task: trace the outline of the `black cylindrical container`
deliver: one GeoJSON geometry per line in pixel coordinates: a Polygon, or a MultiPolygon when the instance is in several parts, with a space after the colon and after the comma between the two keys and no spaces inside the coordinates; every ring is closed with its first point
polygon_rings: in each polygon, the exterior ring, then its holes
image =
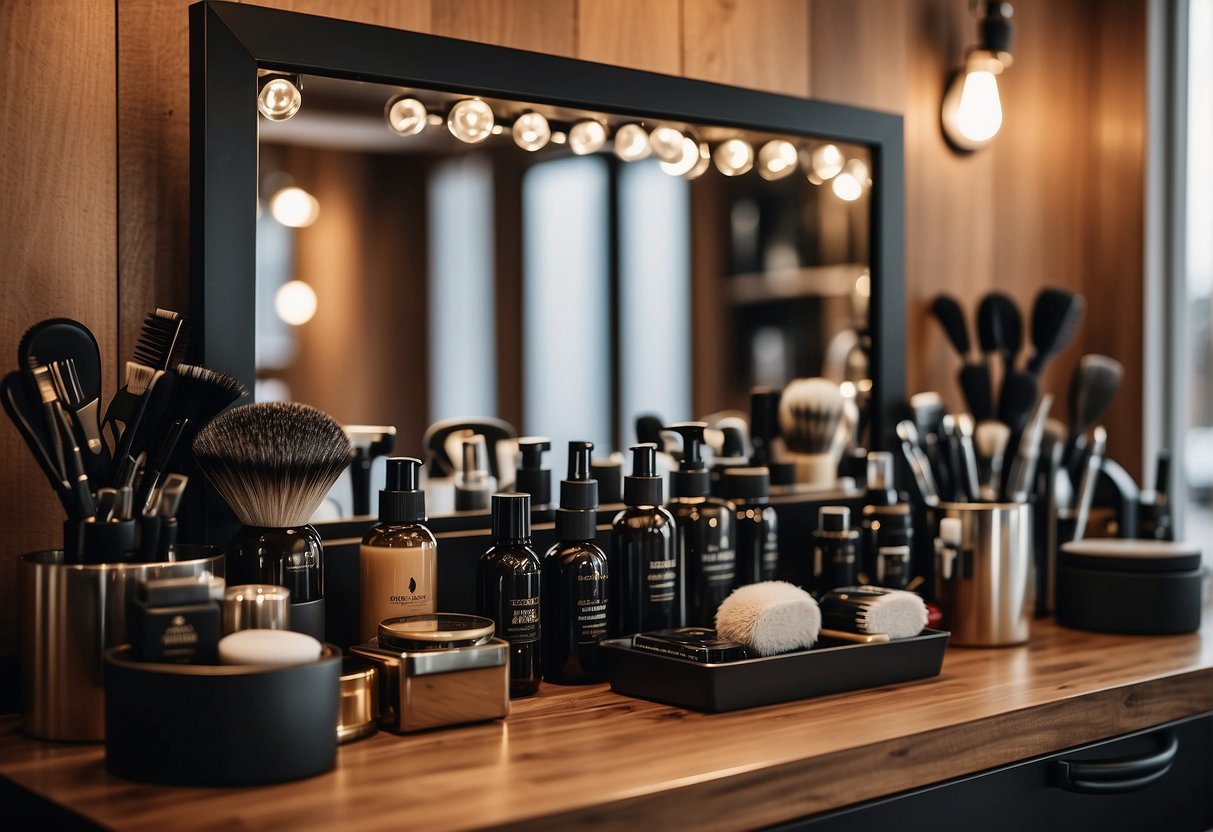
{"type": "Polygon", "coordinates": [[[894,486],[894,458],[890,452],[870,452],[867,457],[867,503],[863,509],[862,561],[861,569],[869,584],[896,589],[904,588],[910,582],[912,569],[913,522],[910,504],[900,501],[894,486]]]}
{"type": "Polygon", "coordinates": [[[616,516],[613,522],[608,589],[608,630],[613,637],[676,627],[679,616],[679,575],[673,545],[674,518],[662,505],[663,480],[656,472],[656,444],[646,443],[631,448],[633,455],[633,474],[625,477],[624,502],[627,507],[616,516]]]}
{"type": "Polygon", "coordinates": [[[844,506],[825,506],[820,509],[818,527],[812,534],[814,544],[812,593],[819,596],[837,587],[852,586],[857,584],[859,532],[850,527],[850,509],[844,506]]]}
{"type": "Polygon", "coordinates": [[[325,641],[325,615],[323,569],[324,565],[323,548],[320,535],[310,524],[292,528],[242,527],[227,548],[227,582],[232,585],[249,584],[273,584],[290,589],[290,629],[325,641]]]}
{"type": "Polygon", "coordinates": [[[741,585],[775,579],[778,569],[779,548],[776,511],[769,503],[769,471],[764,467],[750,468],[731,468],[724,471],[725,492],[734,507],[737,585],[741,585]]]}
{"type": "Polygon", "coordinates": [[[544,627],[542,642],[543,675],[546,680],[563,684],[586,684],[603,680],[605,673],[598,643],[606,635],[608,596],[608,560],[606,554],[594,543],[598,502],[597,482],[589,477],[592,442],[570,442],[568,478],[561,482],[560,508],[556,512],[557,543],[546,553],[542,561],[543,590],[541,604],[544,627]]]}
{"type": "Polygon", "coordinates": [[[598,481],[600,505],[607,505],[622,503],[623,464],[615,458],[591,459],[591,472],[594,479],[598,481]]]}
{"type": "Polygon", "coordinates": [[[725,500],[710,495],[710,474],[700,454],[707,422],[689,422],[671,425],[669,429],[680,434],[684,440],[680,469],[672,474],[671,500],[666,507],[674,519],[674,550],[681,582],[679,621],[676,626],[713,627],[716,610],[737,584],[733,530],[733,506],[725,500]]]}
{"type": "Polygon", "coordinates": [[[497,636],[510,642],[510,697],[532,695],[539,689],[541,675],[541,611],[540,600],[541,568],[537,554],[531,547],[531,496],[523,493],[501,493],[492,495],[492,546],[481,556],[476,569],[476,613],[495,622],[497,636]]]}

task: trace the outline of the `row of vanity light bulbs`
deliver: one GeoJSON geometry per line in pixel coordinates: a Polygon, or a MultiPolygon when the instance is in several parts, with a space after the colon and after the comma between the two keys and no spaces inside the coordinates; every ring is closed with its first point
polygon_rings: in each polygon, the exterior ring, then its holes
{"type": "MultiPolygon", "coordinates": [[[[856,201],[871,183],[869,167],[861,159],[847,159],[837,145],[826,143],[809,150],[782,139],[768,140],[756,153],[753,145],[738,137],[720,142],[713,152],[707,144],[674,127],[661,124],[649,130],[639,123],[627,122],[614,129],[613,150],[621,160],[629,162],[655,157],[666,174],[694,179],[705,173],[712,162],[723,176],[740,176],[755,168],[765,180],[779,180],[791,175],[803,164],[808,180],[817,186],[831,180],[834,193],[844,201],[856,201]]],[[[478,98],[461,99],[452,106],[444,119],[440,113],[431,113],[423,102],[407,94],[391,98],[384,107],[388,127],[400,136],[414,136],[431,126],[445,125],[455,138],[467,144],[477,144],[506,131],[487,102],[478,98]]],[[[526,151],[537,151],[550,144],[566,144],[574,155],[593,154],[606,147],[610,126],[594,118],[579,119],[563,130],[555,129],[543,114],[529,110],[514,118],[509,128],[517,146],[526,151]]],[[[281,121],[291,117],[301,108],[302,96],[298,84],[290,77],[280,75],[264,78],[258,97],[258,109],[268,119],[281,121]]]]}

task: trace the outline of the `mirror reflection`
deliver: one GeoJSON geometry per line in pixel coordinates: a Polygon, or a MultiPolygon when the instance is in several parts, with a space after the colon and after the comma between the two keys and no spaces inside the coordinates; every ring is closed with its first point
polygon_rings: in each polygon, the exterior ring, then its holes
{"type": "MultiPolygon", "coordinates": [[[[862,146],[732,128],[722,124],[695,124],[311,76],[288,76],[298,93],[263,78],[259,144],[260,195],[257,232],[256,399],[306,401],[344,423],[395,426],[395,453],[430,458],[422,440],[430,424],[459,417],[496,417],[521,434],[552,438],[551,469],[561,471],[568,439],[590,439],[598,457],[637,441],[637,417],[654,415],[663,423],[747,413],[752,386],[781,387],[793,378],[822,375],[842,383],[862,407],[868,379],[866,355],[871,157],[862,146]]],[[[345,484],[334,490],[334,516],[355,513],[345,484]]],[[[507,486],[514,465],[503,457],[499,467],[507,486]]]]}

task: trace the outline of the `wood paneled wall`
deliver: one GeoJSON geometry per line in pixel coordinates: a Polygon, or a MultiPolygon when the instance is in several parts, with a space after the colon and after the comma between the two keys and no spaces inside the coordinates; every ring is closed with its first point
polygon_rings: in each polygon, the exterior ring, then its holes
{"type": "MultiPolygon", "coordinates": [[[[1139,470],[1144,147],[1145,0],[1016,0],[1016,62],[1002,79],[1006,124],[992,148],[963,158],[947,150],[939,130],[939,106],[946,78],[976,36],[967,0],[258,0],[266,5],[903,112],[906,117],[908,389],[938,388],[954,403],[956,362],[923,311],[938,291],[953,291],[970,308],[995,285],[1027,304],[1045,282],[1083,290],[1090,306],[1082,340],[1046,373],[1046,387],[1062,394],[1070,369],[1083,348],[1103,351],[1126,363],[1126,385],[1109,420],[1113,453],[1132,470],[1139,470]]],[[[78,315],[96,330],[112,370],[131,350],[143,315],[155,304],[184,307],[187,294],[188,117],[187,0],[45,0],[0,4],[0,44],[5,83],[0,88],[0,239],[5,249],[5,303],[0,309],[0,343],[12,351],[25,327],[46,315],[78,315]]],[[[14,618],[13,563],[21,551],[56,544],[59,516],[8,422],[0,430],[5,466],[0,478],[4,541],[0,553],[0,653],[12,652],[14,618]]]]}

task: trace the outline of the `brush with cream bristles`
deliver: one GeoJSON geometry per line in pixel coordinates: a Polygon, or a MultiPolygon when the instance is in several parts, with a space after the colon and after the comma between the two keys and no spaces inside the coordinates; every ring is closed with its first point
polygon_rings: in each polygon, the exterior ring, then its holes
{"type": "Polygon", "coordinates": [[[779,407],[779,428],[790,458],[795,464],[798,483],[829,487],[835,484],[841,452],[839,439],[845,404],[839,385],[825,378],[794,379],[787,385],[781,397],[779,407]]]}
{"type": "Polygon", "coordinates": [[[323,580],[323,548],[320,535],[308,522],[353,457],[353,449],[342,427],[326,414],[310,406],[293,402],[253,403],[224,412],[197,434],[192,447],[200,468],[245,526],[227,547],[225,567],[229,584],[277,584],[290,590],[290,629],[324,640],[325,628],[323,580]]]}

